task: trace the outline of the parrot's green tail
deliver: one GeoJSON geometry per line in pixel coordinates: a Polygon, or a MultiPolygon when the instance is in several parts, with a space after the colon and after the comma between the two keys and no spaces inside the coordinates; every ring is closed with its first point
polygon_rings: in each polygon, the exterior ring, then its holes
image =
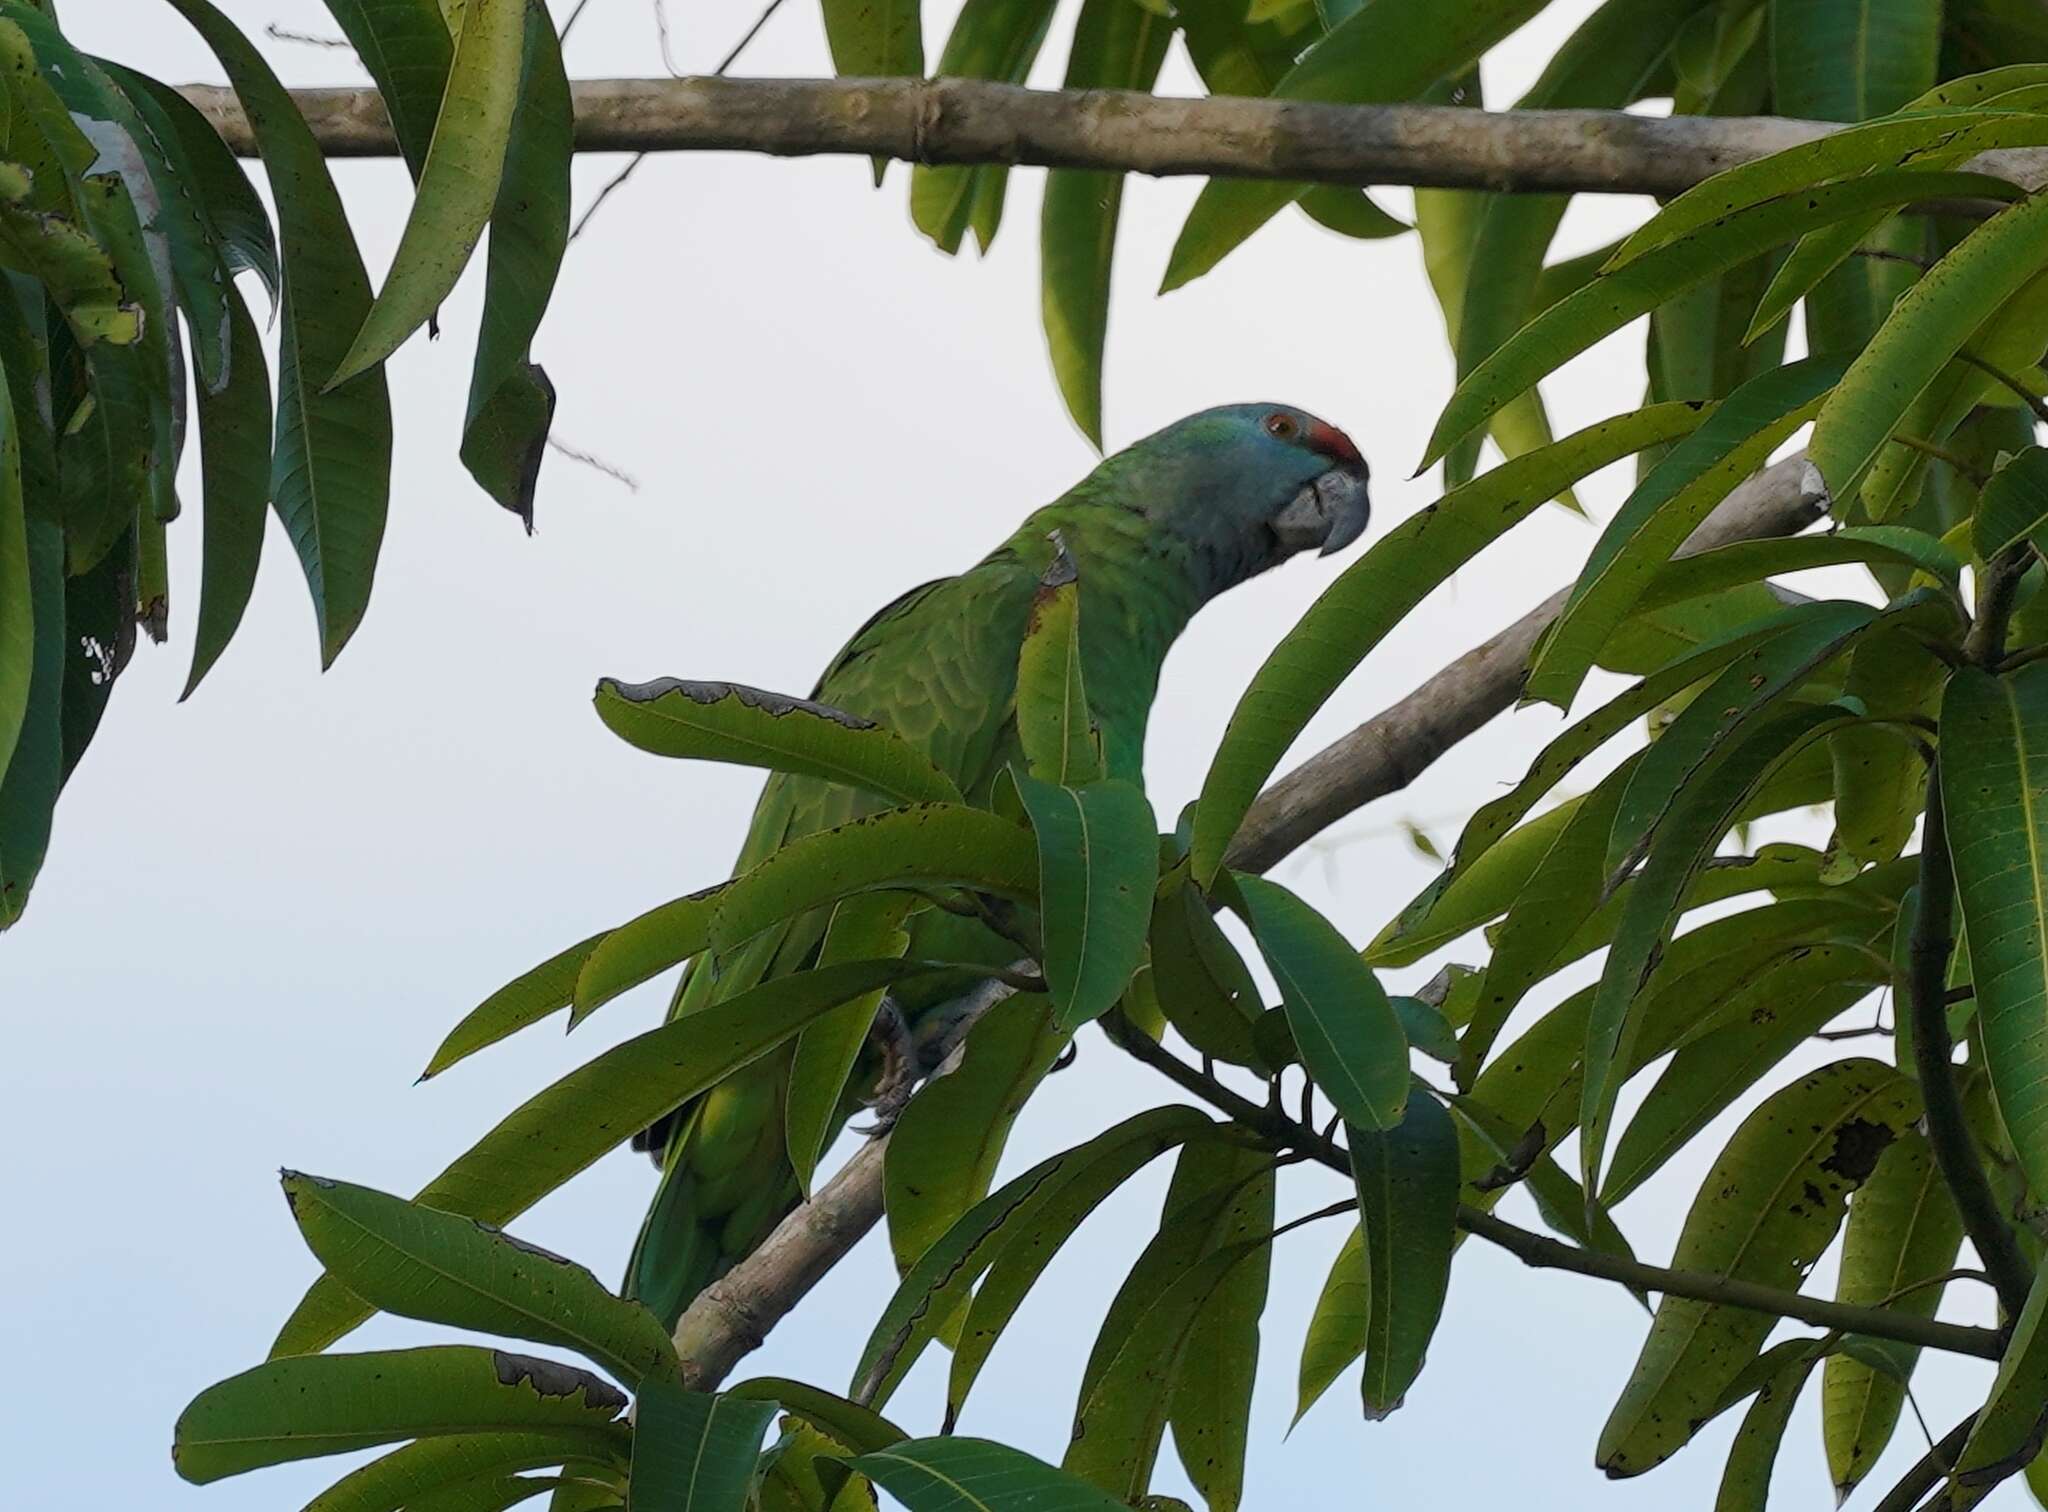
{"type": "Polygon", "coordinates": [[[623,1293],[641,1301],[671,1329],[697,1294],[761,1244],[799,1200],[799,1189],[784,1152],[780,1063],[771,1061],[734,1074],[683,1110],[668,1141],[660,1183],[629,1260],[623,1293]]]}

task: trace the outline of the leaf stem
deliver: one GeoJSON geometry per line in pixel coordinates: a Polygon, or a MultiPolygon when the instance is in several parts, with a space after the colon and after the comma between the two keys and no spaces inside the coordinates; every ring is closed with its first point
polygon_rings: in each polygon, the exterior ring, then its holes
{"type": "Polygon", "coordinates": [[[1959,359],[1987,374],[2018,397],[2040,422],[2048,423],[2048,403],[2026,386],[2013,374],[1965,349],[1956,353],[1959,359]]]}
{"type": "Polygon", "coordinates": [[[1980,487],[1988,480],[1988,473],[1962,454],[1924,438],[1904,433],[1895,433],[1890,439],[1896,443],[1945,463],[1980,487]]]}
{"type": "Polygon", "coordinates": [[[1923,1456],[1875,1507],[1872,1512],[1912,1512],[1926,1495],[1947,1475],[1959,1456],[1977,1420],[1977,1414],[1973,1413],[1958,1424],[1923,1456]]]}
{"type": "MultiPolygon", "coordinates": [[[[1988,1359],[1999,1358],[2005,1339],[1999,1330],[1938,1322],[1871,1307],[1853,1306],[1725,1276],[1659,1267],[1570,1245],[1518,1227],[1470,1206],[1460,1205],[1456,1220],[1458,1228],[1505,1249],[1532,1267],[1564,1270],[1644,1290],[1733,1306],[1825,1327],[1988,1359]]],[[[1113,1043],[1228,1117],[1350,1178],[1349,1157],[1341,1147],[1278,1111],[1249,1100],[1211,1076],[1189,1066],[1164,1047],[1105,1018],[1102,1025],[1113,1043]]]]}

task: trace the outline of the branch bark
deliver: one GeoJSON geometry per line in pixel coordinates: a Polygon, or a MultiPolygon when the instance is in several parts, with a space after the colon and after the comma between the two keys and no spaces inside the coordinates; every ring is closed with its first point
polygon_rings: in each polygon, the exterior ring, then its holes
{"type": "MultiPolygon", "coordinates": [[[[1347,106],[1237,97],[1172,98],[1122,90],[1052,91],[967,79],[730,79],[698,78],[582,80],[573,85],[576,149],[588,152],[747,151],[783,156],[856,155],[928,163],[1006,163],[1359,185],[1390,184],[1524,191],[1675,194],[1730,166],[1839,129],[1829,124],[1773,117],[1648,117],[1613,111],[1490,111],[1422,105],[1347,106]]],[[[397,148],[380,98],[371,89],[325,88],[292,91],[324,152],[333,157],[393,157],[397,148]]],[[[239,154],[254,155],[253,135],[231,89],[196,84],[183,89],[239,154]]],[[[2034,189],[2048,180],[2048,149],[1988,153],[1971,165],[2034,189]]]]}
{"type": "MultiPolygon", "coordinates": [[[[1482,646],[1451,664],[1402,701],[1283,778],[1253,808],[1229,863],[1238,869],[1262,872],[1316,833],[1371,799],[1399,790],[1454,744],[1505,710],[1519,689],[1533,640],[1563,604],[1562,592],[1482,646]]],[[[807,1202],[791,1213],[763,1245],[691,1302],[674,1331],[690,1385],[712,1390],[871,1228],[883,1214],[883,1177],[888,1135],[873,1138],[807,1202]]],[[[1695,551],[1743,539],[1795,533],[1823,515],[1827,500],[1802,454],[1761,470],[1730,493],[1687,544],[1695,551]]]]}

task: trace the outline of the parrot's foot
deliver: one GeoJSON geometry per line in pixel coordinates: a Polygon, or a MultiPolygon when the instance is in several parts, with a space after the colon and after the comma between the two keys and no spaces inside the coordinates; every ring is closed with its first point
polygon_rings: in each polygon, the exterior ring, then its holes
{"type": "Polygon", "coordinates": [[[889,1131],[901,1116],[916,1087],[922,1069],[918,1047],[908,1021],[892,995],[883,997],[868,1036],[879,1057],[879,1067],[872,1091],[862,1100],[874,1115],[874,1122],[855,1131],[871,1135],[889,1131]]]}

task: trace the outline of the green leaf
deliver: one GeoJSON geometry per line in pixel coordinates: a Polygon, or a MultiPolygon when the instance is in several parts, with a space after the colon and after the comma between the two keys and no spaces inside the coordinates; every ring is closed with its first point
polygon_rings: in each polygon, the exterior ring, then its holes
{"type": "Polygon", "coordinates": [[[1044,781],[1078,787],[1101,777],[1101,758],[1086,694],[1081,655],[1079,583],[1075,563],[1055,531],[1055,554],[1035,593],[1019,655],[1015,701],[1018,735],[1031,775],[1044,781]]]}
{"type": "Polygon", "coordinates": [[[1878,625],[1924,607],[1921,601],[1905,600],[1892,611],[1877,611],[1851,600],[1825,600],[1800,607],[1803,612],[1782,632],[1741,655],[1710,683],[1662,730],[1639,761],[1623,795],[1606,848],[1605,865],[1614,874],[1632,866],[1652,840],[1678,794],[1756,721],[1811,681],[1827,665],[1878,625]]]}
{"type": "Polygon", "coordinates": [[[1765,1512],[1774,1468],[1790,1416],[1815,1365],[1818,1351],[1810,1346],[1798,1352],[1762,1384],[1733,1441],[1718,1490],[1714,1512],[1765,1512]]]}
{"type": "MultiPolygon", "coordinates": [[[[1905,1316],[1932,1317],[1945,1288],[1925,1284],[1953,1268],[1962,1235],[1961,1220],[1923,1135],[1907,1129],[1881,1158],[1870,1179],[1850,1202],[1835,1296],[1844,1303],[1892,1308],[1905,1316]]],[[[1830,1354],[1823,1369],[1822,1423],[1830,1474],[1839,1498],[1845,1499],[1873,1468],[1889,1442],[1905,1399],[1905,1381],[1849,1355],[1830,1354]]],[[[1909,1375],[1919,1352],[1907,1346],[1903,1363],[1909,1375]]]]}
{"type": "Polygon", "coordinates": [[[443,1040],[420,1077],[423,1082],[482,1049],[572,1004],[577,977],[599,943],[606,939],[609,932],[600,932],[552,957],[495,992],[463,1018],[443,1040]]]}
{"type": "Polygon", "coordinates": [[[1372,966],[1407,966],[1506,913],[1538,867],[1558,835],[1576,813],[1584,799],[1571,798],[1515,830],[1448,881],[1435,880],[1378,935],[1361,955],[1372,966]]]}
{"type": "Polygon", "coordinates": [[[465,466],[494,500],[532,526],[534,494],[555,404],[555,392],[544,371],[529,360],[529,348],[553,292],[570,231],[570,165],[573,147],[573,108],[559,45],[545,7],[535,6],[527,12],[523,75],[491,222],[483,310],[460,451],[465,466]]]}
{"type": "Polygon", "coordinates": [[[1397,1409],[1421,1369],[1443,1305],[1455,1242],[1460,1173],[1457,1133],[1449,1113],[1427,1089],[1414,1089],[1399,1124],[1381,1132],[1349,1125],[1348,1136],[1363,1231],[1369,1297],[1363,1387],[1365,1409],[1369,1418],[1383,1417],[1397,1409]]]}
{"type": "Polygon", "coordinates": [[[173,1459],[181,1478],[201,1484],[272,1464],[360,1449],[407,1439],[521,1430],[545,1433],[568,1455],[608,1455],[623,1447],[625,1434],[615,1423],[626,1397],[595,1375],[555,1362],[470,1345],[339,1355],[304,1355],[273,1360],[205,1389],[182,1413],[174,1430],[173,1459]]]}
{"type": "MultiPolygon", "coordinates": [[[[1830,1064],[1773,1094],[1744,1121],[1703,1182],[1678,1242],[1672,1265],[1794,1290],[1835,1236],[1849,1193],[1868,1179],[1886,1148],[1920,1113],[1912,1082],[1875,1060],[1853,1059],[1830,1064]]],[[[1612,1477],[1648,1470],[1681,1447],[1762,1344],[1775,1321],[1765,1314],[1668,1295],[1661,1302],[1638,1362],[1601,1435],[1596,1462],[1612,1477]]]]}
{"type": "MultiPolygon", "coordinates": [[[[1178,1458],[1211,1512],[1235,1512],[1243,1500],[1248,1427],[1260,1350],[1260,1319],[1268,1300],[1272,1250],[1262,1245],[1227,1271],[1189,1327],[1172,1384],[1169,1419],[1178,1458]]],[[[1184,1148],[1166,1202],[1170,1210],[1182,1189],[1192,1193],[1205,1184],[1228,1186],[1237,1193],[1202,1240],[1204,1252],[1267,1238],[1274,1228],[1275,1177],[1270,1153],[1215,1141],[1184,1148]]]]}
{"type": "Polygon", "coordinates": [[[1914,398],[1927,388],[1980,327],[2042,267],[2041,246],[2048,215],[2048,195],[2037,195],[1999,212],[1968,235],[1905,294],[1856,358],[1817,416],[1807,455],[1837,498],[1846,498],[1901,422],[1914,398]]]}
{"type": "Polygon", "coordinates": [[[899,1272],[905,1272],[988,1191],[1011,1126],[1022,1107],[1070,1040],[1053,1025],[1044,996],[1017,994],[997,1004],[968,1032],[961,1064],[949,1075],[934,1079],[913,1098],[892,1130],[885,1161],[885,1207],[891,1244],[899,1272]]]}
{"type": "Polygon", "coordinates": [[[1334,581],[1273,650],[1239,700],[1204,782],[1192,846],[1195,877],[1206,885],[1220,871],[1228,845],[1257,794],[1309,721],[1348,676],[1410,610],[1484,548],[1571,483],[1627,455],[1690,432],[1703,418],[1695,406],[1656,406],[1596,424],[1548,447],[1515,459],[1452,491],[1384,536],[1334,581]]]}
{"type": "Polygon", "coordinates": [[[279,402],[271,496],[304,568],[320,628],[323,666],[331,663],[354,632],[366,609],[388,507],[391,448],[391,406],[383,375],[374,372],[332,391],[324,389],[371,304],[370,282],[318,142],[257,50],[208,0],[169,0],[212,48],[250,119],[276,202],[285,264],[293,270],[293,284],[285,289],[279,371],[279,402]],[[294,290],[319,290],[317,301],[295,297],[294,290]]]}
{"type": "Polygon", "coordinates": [[[1044,932],[1044,968],[1058,1026],[1069,1032],[1099,1017],[1116,1003],[1143,958],[1159,859],[1156,821],[1142,791],[1131,783],[1112,780],[1072,789],[1025,776],[1018,778],[1018,790],[1037,837],[1040,905],[1044,932]]]}
{"type": "Polygon", "coordinates": [[[1279,987],[1287,1019],[1307,1073],[1347,1122],[1368,1129],[1391,1129],[1402,1121],[1409,1094],[1408,1052],[1401,1025],[1379,983],[1347,941],[1325,918],[1282,886],[1262,878],[1233,873],[1238,907],[1279,987]]]}
{"type": "Polygon", "coordinates": [[[1186,1107],[1165,1107],[1135,1115],[1081,1145],[1040,1162],[982,1200],[930,1247],[902,1280],[871,1333],[854,1373],[852,1392],[879,1408],[931,1339],[948,1326],[983,1273],[1001,1260],[1010,1278],[1000,1286],[994,1274],[974,1297],[974,1310],[961,1334],[949,1396],[954,1405],[963,1400],[974,1371],[1045,1263],[1075,1225],[1130,1174],[1158,1154],[1215,1128],[1207,1118],[1186,1107]],[[1078,1212],[1068,1221],[1034,1230],[1033,1222],[1079,1193],[1078,1212]]]}
{"type": "MultiPolygon", "coordinates": [[[[890,981],[947,968],[914,961],[885,960],[849,963],[779,978],[627,1040],[562,1078],[517,1108],[430,1183],[413,1200],[425,1206],[494,1224],[508,1222],[642,1128],[782,1042],[819,1014],[890,981]]],[[[331,1277],[322,1277],[301,1302],[273,1345],[272,1356],[300,1354],[324,1348],[364,1321],[371,1311],[331,1277]]]]}
{"type": "Polygon", "coordinates": [[[392,125],[394,138],[412,181],[419,182],[428,159],[456,48],[451,31],[460,27],[461,8],[452,4],[445,12],[438,0],[325,0],[326,7],[373,81],[392,125]]]}
{"type": "Polygon", "coordinates": [[[922,34],[918,0],[822,0],[825,28],[835,72],[844,77],[920,76],[924,73],[922,34]]]}
{"type": "Polygon", "coordinates": [[[1365,1353],[1372,1283],[1365,1258],[1363,1228],[1354,1228],[1335,1256],[1310,1321],[1303,1345],[1298,1372],[1297,1405],[1293,1422],[1298,1422],[1346,1368],[1365,1353]]]}
{"type": "Polygon", "coordinates": [[[393,1512],[420,1506],[440,1507],[439,1493],[519,1471],[569,1463],[585,1477],[608,1462],[587,1449],[580,1456],[561,1439],[534,1433],[487,1433],[473,1435],[423,1438],[374,1460],[336,1482],[307,1505],[304,1512],[393,1512]]]}
{"type": "Polygon", "coordinates": [[[335,389],[386,359],[431,316],[452,291],[482,235],[496,201],[520,86],[528,4],[523,0],[466,0],[432,142],[420,172],[417,191],[385,282],[325,389],[335,389]]]}
{"type": "Polygon", "coordinates": [[[585,1268],[472,1220],[443,1213],[364,1187],[288,1172],[282,1175],[285,1196],[307,1245],[342,1285],[367,1304],[386,1312],[475,1331],[570,1347],[631,1387],[647,1377],[681,1368],[666,1331],[645,1307],[610,1294],[585,1268]]]}
{"type": "Polygon", "coordinates": [[[2005,551],[2044,532],[2048,524],[2048,449],[2031,445],[2000,466],[1980,493],[1977,511],[1972,522],[1973,546],[1978,557],[1987,562],[2005,551]]]}
{"type": "Polygon", "coordinates": [[[1732,1003],[1743,1012],[1716,1011],[1712,1027],[1680,1047],[1617,1141],[1599,1198],[1608,1205],[1618,1205],[1795,1049],[1877,988],[1890,983],[1888,929],[1868,939],[1810,945],[1784,952],[1746,982],[1732,1003]]]}
{"type": "MultiPolygon", "coordinates": [[[[1449,11],[1430,0],[1368,0],[1333,29],[1275,84],[1270,93],[1276,99],[1349,104],[1383,103],[1411,98],[1440,78],[1460,72],[1543,8],[1543,0],[1471,0],[1449,11]]],[[[1281,182],[1216,179],[1205,186],[1173,248],[1161,291],[1174,289],[1207,272],[1273,216],[1303,194],[1308,186],[1281,182]]]]}
{"type": "Polygon", "coordinates": [[[593,703],[608,728],[637,748],[662,756],[733,763],[817,777],[908,803],[962,801],[957,787],[905,740],[874,722],[819,703],[730,683],[663,679],[644,684],[625,684],[609,678],[600,680],[593,703]]]}
{"type": "Polygon", "coordinates": [[[978,1438],[949,1436],[907,1441],[890,1449],[849,1460],[850,1467],[880,1485],[912,1512],[1126,1512],[1125,1506],[1084,1481],[1007,1446],[978,1438]]]}
{"type": "Polygon", "coordinates": [[[1940,0],[1770,0],[1770,50],[1774,99],[1779,109],[1805,118],[1834,121],[1859,121],[1886,114],[1907,105],[1935,83],[1943,13],[1940,0]]]}
{"type": "Polygon", "coordinates": [[[1959,1512],[1978,1503],[2002,1480],[2016,1473],[2038,1457],[2042,1444],[2044,1401],[2048,1401],[2048,1329],[2043,1328],[2043,1314],[2048,1311],[2048,1270],[2036,1277],[2025,1305],[2015,1322],[1992,1389],[1950,1476],[1948,1503],[1959,1512]]]}
{"type": "Polygon", "coordinates": [[[27,517],[23,499],[21,469],[21,433],[8,375],[0,371],[0,775],[6,772],[29,716],[36,668],[34,590],[27,517]]]}
{"type": "Polygon", "coordinates": [[[1905,628],[1883,629],[1860,640],[1849,659],[1843,696],[1861,701],[1872,722],[1850,725],[1829,738],[1835,781],[1835,836],[1830,849],[1855,864],[1882,864],[1898,857],[1912,834],[1924,804],[1928,771],[1923,739],[1902,725],[1907,721],[1932,719],[1946,671],[1945,665],[1905,628]]]}
{"type": "Polygon", "coordinates": [[[670,1380],[645,1382],[637,1395],[630,1488],[632,1506],[643,1512],[745,1512],[762,1438],[776,1414],[776,1404],[688,1390],[670,1380]]]}
{"type": "MultiPolygon", "coordinates": [[[[1605,264],[1613,269],[1731,213],[1806,187],[1879,169],[1934,166],[1960,161],[1991,148],[2039,145],[2048,141],[2048,117],[1999,109],[1902,115],[1856,125],[1724,170],[1676,197],[1626,239],[1605,264]]],[[[1830,68],[1814,72],[1838,78],[1845,70],[1830,68]]]]}
{"type": "Polygon", "coordinates": [[[1568,707],[1602,648],[1659,571],[1733,486],[1762,464],[1776,447],[1810,418],[1815,406],[1844,370],[1844,360],[1810,359],[1770,371],[1737,390],[1645,476],[1603,531],[1558,618],[1536,654],[1523,697],[1568,707]]]}
{"type": "MultiPolygon", "coordinates": [[[[926,803],[881,812],[789,841],[715,895],[709,941],[721,949],[730,948],[791,917],[856,893],[908,884],[957,884],[1020,900],[1037,897],[1040,865],[1031,832],[992,813],[953,803],[926,803]]],[[[623,952],[630,943],[622,930],[597,951],[578,988],[578,1006],[609,996],[613,972],[614,944],[623,952]]],[[[1148,832],[1147,851],[1156,856],[1156,843],[1148,832]]],[[[668,906],[685,912],[688,898],[668,906]]]]}
{"type": "Polygon", "coordinates": [[[56,523],[31,517],[26,520],[27,563],[35,637],[29,696],[16,746],[0,779],[0,930],[21,916],[47,847],[52,813],[63,775],[61,703],[67,647],[62,529],[56,523]]]}
{"type": "Polygon", "coordinates": [[[1851,526],[1818,535],[1739,542],[1671,560],[1660,567],[1635,603],[1638,614],[1768,578],[1835,565],[1889,563],[1930,575],[1953,590],[1965,563],[1937,537],[1923,530],[1897,526],[1851,526]]]}
{"type": "Polygon", "coordinates": [[[1202,893],[1176,868],[1155,904],[1151,920],[1150,951],[1153,987],[1165,1018],[1198,1051],[1236,1065],[1256,1065],[1262,1060],[1253,1031],[1264,1006],[1257,986],[1236,949],[1217,924],[1202,893]]]}
{"type": "MultiPolygon", "coordinates": [[[[1102,365],[1110,301],[1112,268],[1123,186],[1121,172],[1056,168],[1047,175],[1041,218],[1042,317],[1054,373],[1070,416],[1098,450],[1102,445],[1102,365]]],[[[1167,15],[1126,0],[1084,0],[1074,33],[1065,86],[1069,90],[1108,89],[1151,90],[1175,29],[1167,15]]]]}
{"type": "MultiPolygon", "coordinates": [[[[799,1035],[784,1090],[783,1108],[786,1147],[801,1192],[808,1197],[816,1165],[844,1120],[844,1100],[855,1065],[868,1039],[887,987],[881,986],[840,1006],[806,1026],[799,1035]]],[[[817,965],[904,955],[911,941],[904,924],[917,902],[905,893],[864,893],[841,901],[833,910],[818,951],[817,965]]]]}
{"type": "Polygon", "coordinates": [[[200,595],[191,668],[182,697],[190,697],[238,629],[256,582],[270,491],[271,395],[260,335],[240,294],[230,287],[227,294],[230,328],[224,385],[213,393],[202,382],[197,389],[198,426],[201,446],[204,526],[200,595]]]}
{"type": "Polygon", "coordinates": [[[2035,1191],[2048,1191],[2048,995],[2048,820],[2048,666],[2036,664],[2000,678],[1972,668],[1956,672],[1948,681],[1940,716],[1943,799],[1987,1068],[1998,1109],[2021,1167],[2035,1191]]]}
{"type": "Polygon", "coordinates": [[[1635,1039],[1641,1033],[1642,1017],[1630,1010],[1673,929],[1682,896],[1733,821],[1744,798],[1766,776],[1843,715],[1830,705],[1793,710],[1767,723],[1682,790],[1625,902],[1588,1021],[1581,1113],[1581,1161],[1589,1191],[1598,1191],[1608,1125],[1624,1068],[1635,1065],[1635,1039]]]}
{"type": "MultiPolygon", "coordinates": [[[[1052,0],[969,0],[960,9],[933,76],[990,79],[1022,84],[1043,43],[1055,8],[1052,0]]],[[[976,220],[976,207],[992,197],[999,211],[1008,165],[918,165],[913,166],[910,199],[912,218],[917,227],[947,254],[956,252],[968,227],[976,220]]],[[[984,253],[994,237],[993,223],[977,230],[984,253]]]]}
{"type": "Polygon", "coordinates": [[[1235,1268],[1267,1250],[1270,1235],[1208,1251],[1176,1274],[1161,1294],[1141,1299],[1145,1304],[1091,1384],[1085,1382],[1063,1468],[1129,1502],[1146,1492],[1167,1422],[1169,1408],[1191,1337],[1235,1268]]]}
{"type": "Polygon", "coordinates": [[[902,1442],[908,1435],[877,1412],[828,1391],[783,1377],[755,1377],[728,1387],[722,1394],[728,1398],[773,1402],[841,1444],[860,1452],[872,1452],[902,1442]]]}
{"type": "Polygon", "coordinates": [[[1462,381],[1447,405],[1426,448],[1423,466],[1438,459],[1459,439],[1485,422],[1499,407],[1574,356],[1696,282],[1736,267],[1794,236],[1870,210],[1959,195],[2012,199],[2013,187],[1981,175],[1901,171],[1871,175],[1777,198],[1731,214],[1606,274],[1542,312],[1462,381]]]}

